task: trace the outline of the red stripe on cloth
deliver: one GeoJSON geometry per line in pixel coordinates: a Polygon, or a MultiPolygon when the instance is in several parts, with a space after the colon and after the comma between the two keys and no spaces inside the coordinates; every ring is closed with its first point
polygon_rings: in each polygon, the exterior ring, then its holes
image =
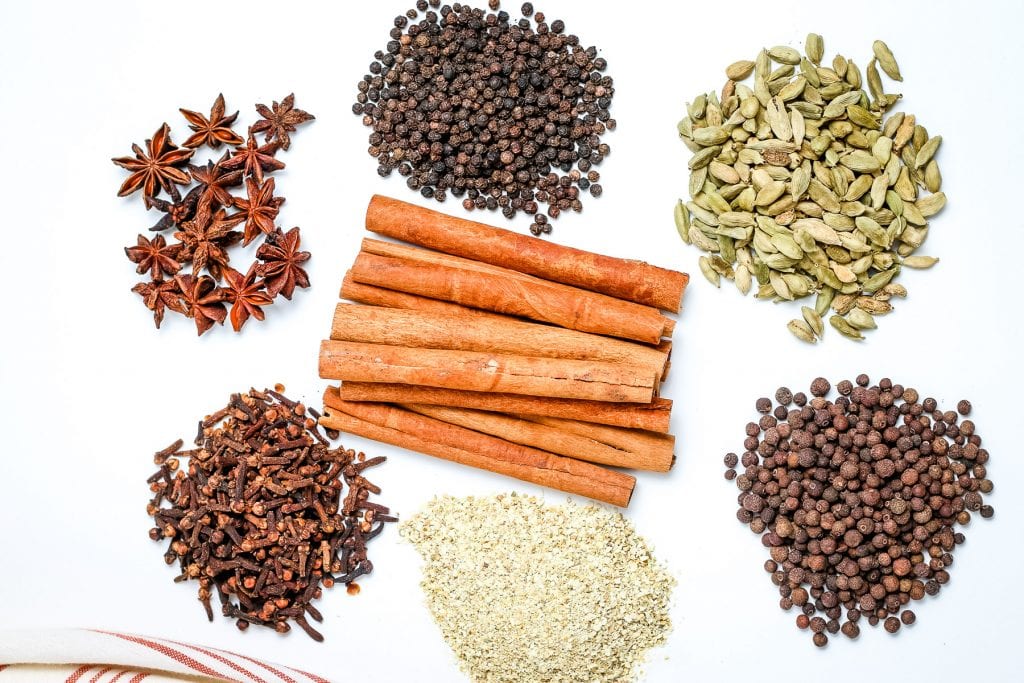
{"type": "Polygon", "coordinates": [[[329,680],[321,677],[315,674],[310,673],[306,671],[297,669],[292,669],[295,671],[309,678],[316,683],[333,683],[329,680]]]}
{"type": "Polygon", "coordinates": [[[76,683],[89,671],[93,668],[91,665],[84,665],[74,672],[66,679],[66,683],[76,683]]]}
{"type": "Polygon", "coordinates": [[[131,679],[130,679],[129,683],[139,683],[146,678],[151,674],[143,672],[145,673],[140,673],[135,676],[131,679]]]}
{"type": "Polygon", "coordinates": [[[133,672],[126,670],[122,670],[111,679],[108,683],[115,683],[123,677],[133,672]]]}
{"type": "Polygon", "coordinates": [[[97,683],[102,676],[111,671],[113,667],[109,667],[102,669],[91,678],[89,683],[97,683]]]}
{"type": "MultiPolygon", "coordinates": [[[[227,658],[210,650],[198,646],[185,643],[178,643],[175,641],[168,641],[180,646],[189,648],[201,653],[226,665],[240,674],[243,674],[256,683],[268,683],[267,681],[227,658]]],[[[232,653],[224,653],[235,657],[239,656],[232,653]]]]}
{"type": "MultiPolygon", "coordinates": [[[[215,649],[214,651],[238,658],[257,665],[277,676],[285,683],[298,683],[287,674],[277,669],[268,663],[240,654],[229,651],[215,649]]],[[[167,641],[183,646],[192,647],[196,646],[176,641],[167,641]]],[[[319,681],[318,679],[317,683],[330,683],[327,681],[319,681]]],[[[311,675],[310,678],[316,678],[311,675]]]]}
{"type": "Polygon", "coordinates": [[[135,644],[142,645],[168,657],[173,660],[202,674],[222,680],[237,683],[242,683],[226,676],[212,669],[182,652],[162,644],[141,637],[113,632],[101,631],[94,631],[121,639],[135,644]]]}

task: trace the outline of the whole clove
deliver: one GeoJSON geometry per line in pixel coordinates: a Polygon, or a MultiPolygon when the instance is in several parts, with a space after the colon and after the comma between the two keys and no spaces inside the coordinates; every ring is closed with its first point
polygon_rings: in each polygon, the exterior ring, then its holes
{"type": "Polygon", "coordinates": [[[396,518],[387,507],[367,499],[381,490],[362,475],[365,470],[385,462],[383,457],[368,458],[350,449],[330,448],[309,409],[275,391],[253,391],[232,395],[228,405],[200,421],[195,450],[184,450],[181,439],[153,455],[159,470],[148,479],[153,496],[146,510],[156,523],[149,535],[155,541],[169,540],[165,562],[179,565],[181,572],[175,582],[198,580],[198,595],[209,619],[213,621],[212,595],[216,591],[223,615],[234,620],[241,631],[254,624],[287,633],[293,621],[317,642],[324,638],[307,620],[322,621],[321,613],[311,604],[336,583],[348,584],[373,570],[366,545],[396,518]]]}

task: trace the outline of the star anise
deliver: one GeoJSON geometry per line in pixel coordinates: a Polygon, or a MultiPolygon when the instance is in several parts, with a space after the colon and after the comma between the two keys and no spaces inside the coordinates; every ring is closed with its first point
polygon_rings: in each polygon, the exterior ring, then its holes
{"type": "Polygon", "coordinates": [[[195,148],[205,144],[212,148],[216,148],[223,144],[236,146],[243,143],[243,139],[230,128],[238,116],[238,111],[229,116],[224,116],[225,110],[225,103],[223,95],[219,94],[211,109],[209,119],[199,113],[182,108],[179,110],[187,120],[190,128],[194,133],[183,143],[184,147],[195,148]]]}
{"type": "Polygon", "coordinates": [[[310,286],[308,275],[300,264],[310,259],[310,252],[299,251],[301,237],[299,227],[294,227],[285,234],[279,229],[268,235],[267,241],[257,249],[256,257],[263,262],[259,267],[259,274],[264,277],[267,291],[273,298],[280,294],[290,300],[296,286],[306,288],[310,286]]]}
{"type": "Polygon", "coordinates": [[[274,178],[268,178],[262,185],[252,178],[246,178],[247,199],[234,198],[234,205],[245,217],[245,225],[243,245],[248,245],[259,233],[270,234],[275,230],[274,222],[279,212],[280,206],[284,203],[285,197],[274,197],[275,183],[274,178]]]}
{"type": "Polygon", "coordinates": [[[185,315],[194,319],[198,334],[201,335],[211,328],[215,322],[223,324],[227,314],[223,301],[223,295],[217,288],[214,280],[207,276],[188,275],[177,275],[175,279],[180,292],[185,315]]]}
{"type": "Polygon", "coordinates": [[[218,280],[221,279],[223,269],[229,263],[229,256],[225,248],[241,240],[241,234],[231,229],[245,219],[242,214],[228,215],[223,208],[211,216],[208,211],[200,211],[195,218],[182,224],[180,231],[173,235],[183,243],[181,255],[182,260],[191,260],[194,274],[206,269],[218,280]]]}
{"type": "Polygon", "coordinates": [[[168,246],[165,239],[162,235],[156,235],[152,241],[140,233],[137,239],[137,247],[125,247],[125,253],[131,261],[137,264],[137,273],[141,274],[150,271],[151,277],[155,280],[162,280],[164,275],[173,275],[181,269],[181,265],[176,259],[183,245],[177,244],[168,246]]]}
{"type": "Polygon", "coordinates": [[[250,316],[263,321],[265,316],[261,306],[273,304],[273,298],[263,290],[265,285],[263,280],[257,280],[258,272],[258,264],[254,262],[250,267],[248,273],[244,276],[239,272],[230,268],[224,269],[224,279],[226,284],[221,290],[226,302],[231,302],[230,319],[234,330],[238,333],[250,316]]]}
{"type": "Polygon", "coordinates": [[[185,315],[185,309],[180,300],[180,292],[177,281],[173,279],[164,281],[160,280],[139,283],[133,287],[132,291],[142,296],[144,303],[149,310],[153,311],[155,324],[159,328],[164,316],[165,308],[185,315]]]}
{"type": "Polygon", "coordinates": [[[259,146],[254,137],[250,134],[244,146],[237,148],[229,159],[221,163],[222,168],[229,170],[242,169],[245,176],[254,176],[262,184],[264,172],[271,172],[285,168],[285,164],[273,157],[279,148],[278,142],[269,143],[259,146]]]}
{"type": "Polygon", "coordinates": [[[193,179],[198,183],[201,193],[201,201],[209,204],[214,201],[221,206],[230,206],[234,199],[227,188],[240,185],[242,180],[242,170],[226,171],[222,164],[229,159],[227,152],[215,163],[209,160],[205,166],[189,165],[193,179]]]}
{"type": "Polygon", "coordinates": [[[134,143],[132,147],[135,157],[121,157],[111,159],[115,164],[129,170],[131,174],[120,187],[118,196],[126,196],[142,188],[144,196],[154,197],[161,187],[166,191],[174,184],[187,185],[190,181],[188,174],[176,167],[183,165],[195,152],[190,149],[180,149],[171,142],[168,124],[164,123],[146,143],[146,151],[134,143]]]}
{"type": "Polygon", "coordinates": [[[294,94],[290,94],[279,103],[274,101],[271,109],[262,104],[256,104],[256,109],[263,119],[254,124],[250,129],[251,133],[265,132],[265,142],[276,138],[283,150],[288,150],[290,146],[290,138],[289,133],[295,131],[297,125],[316,119],[313,115],[300,109],[294,109],[294,94]]]}
{"type": "Polygon", "coordinates": [[[201,195],[201,188],[194,188],[182,199],[177,187],[172,185],[169,192],[172,201],[151,197],[144,197],[144,201],[147,211],[154,208],[166,214],[148,230],[152,231],[163,231],[181,225],[181,223],[190,219],[195,215],[196,207],[201,195]]]}

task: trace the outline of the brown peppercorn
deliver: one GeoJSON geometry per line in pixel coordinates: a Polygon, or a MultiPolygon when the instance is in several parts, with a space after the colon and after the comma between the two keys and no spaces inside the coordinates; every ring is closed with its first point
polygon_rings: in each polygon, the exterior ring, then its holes
{"type": "Polygon", "coordinates": [[[810,621],[809,617],[805,614],[799,614],[796,618],[796,627],[802,630],[806,630],[809,626],[810,621]]]}
{"type": "Polygon", "coordinates": [[[860,632],[859,626],[855,623],[851,621],[846,621],[841,628],[841,633],[851,639],[855,639],[859,636],[860,632]]]}
{"type": "Polygon", "coordinates": [[[829,393],[831,386],[828,380],[819,376],[811,382],[810,389],[812,395],[818,397],[823,397],[829,393]]]}
{"type": "Polygon", "coordinates": [[[758,398],[755,404],[756,411],[763,414],[767,414],[771,409],[772,404],[769,398],[758,398]]]}
{"type": "Polygon", "coordinates": [[[792,392],[786,387],[780,387],[775,394],[775,399],[780,405],[787,406],[792,402],[793,396],[792,392]]]}
{"type": "Polygon", "coordinates": [[[887,617],[884,622],[884,627],[887,632],[891,634],[895,634],[900,629],[901,623],[899,618],[893,617],[887,617]]]}
{"type": "Polygon", "coordinates": [[[904,610],[900,616],[900,618],[903,624],[908,625],[914,624],[916,620],[916,616],[914,612],[910,610],[904,610]]]}
{"type": "Polygon", "coordinates": [[[812,640],[815,646],[819,647],[825,647],[828,642],[828,638],[826,634],[821,632],[817,632],[813,635],[812,640]]]}
{"type": "Polygon", "coordinates": [[[966,400],[960,400],[957,405],[957,410],[960,415],[966,416],[970,414],[972,406],[970,402],[966,400]]]}

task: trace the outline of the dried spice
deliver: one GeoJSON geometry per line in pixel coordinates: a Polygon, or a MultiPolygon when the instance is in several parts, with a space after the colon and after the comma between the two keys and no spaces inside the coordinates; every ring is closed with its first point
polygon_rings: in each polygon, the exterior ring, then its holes
{"type": "Polygon", "coordinates": [[[739,489],[737,518],[759,535],[771,558],[765,565],[780,593],[780,606],[787,611],[798,607],[797,628],[812,630],[814,645],[823,646],[829,642],[824,630],[856,638],[860,631],[857,622],[863,617],[893,633],[917,620],[913,612],[903,610],[909,603],[937,593],[949,581],[954,549],[965,541],[958,527],[969,523],[975,511],[985,518],[993,516],[992,506],[983,505],[983,496],[994,489],[986,468],[989,456],[971,420],[960,420],[957,411],[939,411],[937,401],[885,378],[872,387],[868,375],[859,375],[855,381],[839,381],[835,401],[826,398],[833,387],[825,378],[816,378],[810,386],[811,399],[783,388],[776,393],[777,407],[767,397],[756,400],[760,419],[747,425],[742,458],[731,452],[725,456],[727,476],[739,489]],[[845,608],[847,622],[839,625],[845,608]]]}
{"type": "Polygon", "coordinates": [[[416,546],[424,561],[422,586],[429,609],[471,680],[491,683],[632,681],[649,649],[664,643],[670,624],[668,609],[674,580],[652,554],[651,549],[622,515],[595,506],[547,505],[537,498],[513,494],[488,497],[438,498],[399,528],[402,535],[416,546]]]}
{"type": "Polygon", "coordinates": [[[787,327],[796,338],[813,344],[824,335],[823,321],[831,306],[830,326],[845,337],[863,340],[863,331],[877,327],[874,317],[892,311],[891,293],[885,291],[903,267],[930,268],[938,259],[913,254],[928,237],[928,219],[946,205],[939,170],[933,158],[943,140],[916,123],[915,116],[899,112],[886,116],[901,96],[884,92],[877,65],[893,80],[903,80],[891,51],[881,40],[873,43],[875,58],[866,66],[866,90],[859,66],[837,54],[830,66],[820,64],[825,50],[821,36],[810,33],[805,44],[806,58],[786,45],[763,50],[752,60],[741,60],[725,68],[727,80],[720,93],[703,93],[688,104],[686,116],[677,124],[680,138],[694,154],[689,163],[691,201],[675,205],[675,224],[683,240],[715,255],[701,260],[702,272],[717,287],[723,277],[734,281],[745,296],[757,280],[757,298],[791,302],[817,293],[816,318],[792,319],[787,327]],[[753,76],[752,87],[739,82],[753,76]]]}
{"type": "Polygon", "coordinates": [[[317,641],[324,640],[306,619],[323,620],[311,601],[321,598],[322,587],[351,582],[373,570],[365,545],[382,531],[386,523],[397,521],[387,508],[367,499],[381,490],[363,477],[363,471],[386,460],[382,457],[368,459],[360,452],[330,447],[316,424],[317,412],[274,391],[254,391],[233,395],[228,405],[200,421],[195,450],[183,450],[181,439],[154,455],[159,470],[148,479],[153,496],[146,510],[156,523],[149,533],[152,540],[170,542],[164,558],[169,565],[178,562],[182,571],[175,581],[198,580],[199,598],[212,622],[211,598],[216,590],[224,616],[235,620],[240,631],[255,623],[286,633],[292,620],[317,641]]]}
{"type": "Polygon", "coordinates": [[[285,167],[275,154],[290,145],[290,133],[315,117],[294,107],[294,94],[271,106],[255,105],[262,118],[250,127],[245,139],[232,130],[239,112],[227,116],[223,95],[218,95],[208,116],[186,109],[180,109],[193,133],[180,149],[171,142],[169,127],[165,122],[144,147],[133,145],[134,157],[113,158],[114,163],[131,172],[118,193],[122,196],[141,190],[147,210],[155,209],[164,215],[149,230],[159,232],[173,230],[174,243],[161,234],[152,239],[140,234],[136,245],[124,249],[128,258],[137,265],[137,272],[153,278],[132,288],[154,314],[154,322],[159,329],[166,309],[192,318],[200,335],[227,318],[224,302],[230,303],[232,327],[237,333],[250,317],[262,321],[265,317],[262,307],[270,305],[279,293],[290,299],[296,287],[309,288],[309,279],[300,264],[309,259],[309,253],[298,251],[300,242],[299,227],[284,233],[276,224],[284,197],[275,195],[275,180],[264,176],[285,167]],[[247,245],[263,237],[266,241],[257,249],[257,258],[244,276],[230,265],[229,248],[239,243],[247,245]],[[219,158],[188,164],[201,147],[216,148],[229,148],[219,158]],[[244,185],[245,197],[235,195],[232,190],[244,185]],[[263,132],[265,144],[260,145],[254,136],[263,132]],[[183,198],[179,185],[189,187],[183,198]],[[234,229],[244,223],[244,232],[234,229]],[[191,272],[180,272],[188,265],[191,272]]]}
{"type": "Polygon", "coordinates": [[[601,137],[616,126],[609,113],[614,90],[613,79],[603,74],[607,66],[595,47],[585,47],[577,36],[564,34],[566,24],[558,19],[549,23],[543,14],[524,4],[523,18],[516,20],[505,10],[492,12],[457,3],[433,11],[422,5],[396,17],[386,48],[378,51],[360,83],[352,109],[373,132],[369,136],[369,154],[378,160],[378,174],[385,178],[397,170],[412,191],[443,202],[449,194],[462,200],[465,209],[499,210],[510,220],[522,210],[535,218],[530,230],[536,235],[552,232],[548,221],[569,210],[581,212],[583,193],[600,196],[599,174],[594,169],[611,151],[601,137]]]}

